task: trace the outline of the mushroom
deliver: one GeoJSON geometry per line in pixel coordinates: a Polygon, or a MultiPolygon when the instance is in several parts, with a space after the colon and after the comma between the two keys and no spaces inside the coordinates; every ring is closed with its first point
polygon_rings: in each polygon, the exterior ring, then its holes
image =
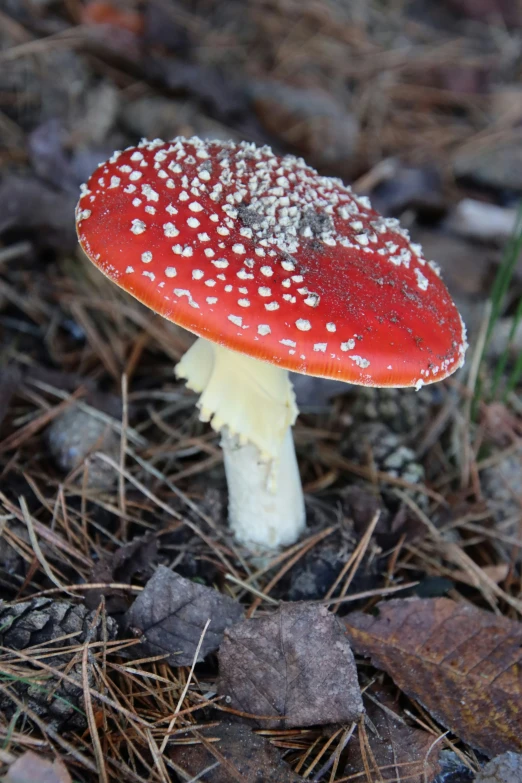
{"type": "Polygon", "coordinates": [[[298,157],[278,157],[266,146],[178,137],[169,142],[154,140],[116,153],[96,170],[82,190],[76,214],[79,240],[85,253],[104,274],[157,313],[194,333],[198,338],[176,366],[176,374],[199,394],[200,418],[220,432],[229,493],[229,521],[237,540],[253,547],[272,548],[293,543],[305,527],[305,508],[291,431],[298,412],[288,370],[370,386],[415,388],[445,378],[462,365],[466,347],[465,328],[435,265],[427,260],[396,219],[384,218],[373,211],[367,198],[354,195],[340,180],[321,176],[298,157]]]}

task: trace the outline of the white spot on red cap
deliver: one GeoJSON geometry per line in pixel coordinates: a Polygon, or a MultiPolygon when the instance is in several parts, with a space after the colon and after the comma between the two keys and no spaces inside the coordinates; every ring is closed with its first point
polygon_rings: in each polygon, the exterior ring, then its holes
{"type": "Polygon", "coordinates": [[[174,224],[170,222],[166,222],[163,226],[164,235],[169,238],[173,238],[178,236],[180,232],[174,224]]]}
{"type": "Polygon", "coordinates": [[[417,268],[413,269],[417,279],[417,284],[420,289],[424,291],[428,290],[429,281],[421,271],[417,268]]]}
{"type": "Polygon", "coordinates": [[[307,296],[304,301],[305,304],[309,306],[314,308],[318,306],[320,301],[320,296],[316,293],[312,293],[312,292],[307,295],[307,296]]]}
{"type": "Polygon", "coordinates": [[[159,198],[159,194],[148,184],[143,184],[141,188],[142,195],[149,201],[158,202],[159,198]]]}
{"type": "Polygon", "coordinates": [[[366,369],[370,364],[369,360],[366,359],[358,355],[351,355],[347,358],[349,358],[358,366],[362,369],[366,369]]]}
{"type": "Polygon", "coordinates": [[[137,219],[133,219],[135,220],[132,220],[131,231],[133,233],[136,235],[139,235],[145,232],[146,228],[146,224],[141,220],[137,219]]]}

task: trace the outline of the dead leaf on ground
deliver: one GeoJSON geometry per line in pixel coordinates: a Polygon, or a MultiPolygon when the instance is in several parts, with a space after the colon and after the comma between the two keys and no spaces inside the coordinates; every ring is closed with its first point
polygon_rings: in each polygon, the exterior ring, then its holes
{"type": "Polygon", "coordinates": [[[14,762],[10,766],[6,775],[1,779],[2,783],[72,783],[72,780],[67,769],[61,759],[57,758],[53,761],[42,758],[31,751],[27,751],[14,762]]]}
{"type": "Polygon", "coordinates": [[[522,783],[522,755],[510,752],[508,752],[493,759],[478,773],[475,783],[522,783]]]}
{"type": "Polygon", "coordinates": [[[345,618],[349,636],[356,652],[372,657],[373,664],[386,671],[403,691],[420,702],[445,726],[466,742],[488,755],[522,749],[522,712],[520,708],[522,688],[520,665],[522,661],[522,625],[468,605],[443,598],[433,599],[396,599],[379,605],[379,615],[374,617],[357,611],[345,618]]]}
{"type": "Polygon", "coordinates": [[[340,621],[324,607],[301,604],[283,605],[272,615],[242,622],[226,633],[219,652],[220,676],[218,691],[227,697],[227,704],[236,709],[258,716],[274,716],[275,720],[261,720],[257,722],[264,727],[279,728],[356,721],[363,708],[353,655],[340,621]]]}
{"type": "Polygon", "coordinates": [[[75,249],[77,242],[74,226],[74,208],[77,197],[75,193],[68,193],[51,188],[36,178],[27,176],[7,175],[0,181],[0,235],[7,231],[24,231],[24,236],[29,232],[35,231],[39,244],[65,251],[75,249]]]}
{"type": "MultiPolygon", "coordinates": [[[[366,711],[370,721],[367,730],[368,741],[375,761],[375,765],[368,759],[372,773],[379,770],[385,780],[392,779],[398,783],[422,783],[433,780],[441,771],[439,757],[444,745],[435,744],[436,737],[425,731],[410,726],[397,715],[393,701],[386,692],[376,689],[370,693],[379,703],[365,698],[366,711]]],[[[348,761],[343,774],[349,777],[353,775],[355,780],[364,780],[365,766],[363,759],[363,751],[358,737],[354,737],[347,747],[348,761]]]]}
{"type": "MultiPolygon", "coordinates": [[[[136,537],[122,546],[111,555],[102,556],[92,569],[90,581],[94,583],[131,583],[131,579],[138,573],[148,577],[152,576],[158,555],[158,542],[156,536],[149,531],[143,536],[136,537]]],[[[94,609],[98,606],[102,597],[106,599],[106,608],[109,615],[115,615],[126,612],[129,607],[129,593],[121,588],[102,587],[87,591],[85,598],[85,603],[89,608],[94,609]]]]}
{"type": "Polygon", "coordinates": [[[182,577],[164,566],[160,566],[136,600],[127,614],[127,628],[141,636],[141,650],[136,650],[136,655],[160,655],[168,652],[168,662],[173,666],[191,665],[204,628],[210,618],[210,624],[204,636],[198,660],[203,660],[206,655],[218,648],[221,643],[225,629],[242,619],[243,609],[237,602],[213,589],[193,582],[182,577]]]}
{"type": "MultiPolygon", "coordinates": [[[[206,769],[214,767],[201,778],[208,783],[231,783],[236,780],[242,783],[298,783],[304,779],[293,772],[289,766],[281,757],[277,749],[267,740],[253,733],[249,727],[243,724],[223,723],[218,726],[201,730],[200,734],[208,741],[212,751],[202,743],[191,745],[180,745],[172,747],[169,754],[174,763],[192,778],[197,776],[206,769]]],[[[188,734],[188,738],[193,739],[193,734],[188,734]]]]}

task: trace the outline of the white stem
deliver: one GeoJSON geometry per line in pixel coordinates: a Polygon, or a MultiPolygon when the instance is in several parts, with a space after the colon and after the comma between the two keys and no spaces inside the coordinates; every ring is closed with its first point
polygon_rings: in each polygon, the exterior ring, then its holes
{"type": "Polygon", "coordinates": [[[287,428],[278,456],[271,461],[262,461],[257,447],[253,444],[239,445],[237,439],[229,434],[226,429],[222,431],[222,444],[229,494],[229,522],[236,539],[241,543],[266,549],[271,549],[294,543],[305,528],[305,509],[300,477],[295,452],[291,428],[287,428]]]}
{"type": "Polygon", "coordinates": [[[239,353],[199,338],[182,358],[176,368],[177,377],[185,378],[188,387],[201,394],[198,404],[201,419],[209,422],[214,429],[222,433],[222,444],[229,491],[229,518],[232,530],[239,541],[265,549],[294,543],[306,525],[303,496],[292,436],[291,427],[298,413],[293,390],[287,371],[274,365],[239,353]]]}

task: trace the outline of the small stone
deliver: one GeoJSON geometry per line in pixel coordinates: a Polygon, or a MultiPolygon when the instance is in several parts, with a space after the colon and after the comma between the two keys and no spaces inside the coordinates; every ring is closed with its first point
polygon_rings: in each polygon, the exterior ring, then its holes
{"type": "Polygon", "coordinates": [[[522,783],[522,755],[512,752],[507,752],[496,757],[486,764],[481,771],[477,774],[476,783],[522,783]]]}
{"type": "MultiPolygon", "coordinates": [[[[119,436],[104,422],[76,406],[72,406],[54,420],[47,431],[47,439],[51,453],[56,462],[64,472],[70,472],[80,467],[88,458],[91,453],[98,451],[103,452],[117,460],[119,453],[119,436]]],[[[113,485],[117,476],[107,465],[98,460],[89,460],[87,485],[92,488],[105,489],[113,485]]],[[[84,471],[80,470],[80,481],[84,471]]]]}

